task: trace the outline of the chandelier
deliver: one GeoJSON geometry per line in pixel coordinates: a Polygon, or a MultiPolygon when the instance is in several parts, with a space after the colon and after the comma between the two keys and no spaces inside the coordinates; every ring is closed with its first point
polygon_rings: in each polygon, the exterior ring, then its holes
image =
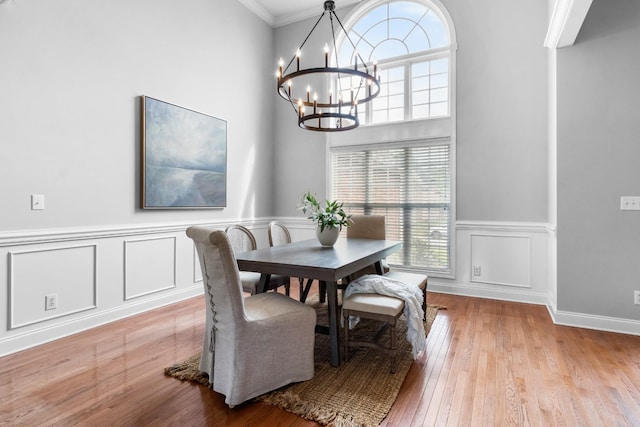
{"type": "Polygon", "coordinates": [[[299,127],[309,130],[327,132],[334,132],[354,129],[359,126],[358,106],[374,99],[380,93],[380,85],[376,64],[367,64],[358,53],[354,44],[334,11],[336,2],[330,0],[324,2],[324,11],[285,68],[284,61],[280,59],[277,76],[277,90],[280,96],[290,103],[297,117],[299,127]],[[324,66],[301,68],[303,47],[326,14],[329,18],[331,31],[331,41],[335,58],[335,67],[329,66],[329,45],[325,42],[324,51],[324,66]],[[334,18],[355,50],[353,63],[347,68],[339,66],[334,23],[334,18]],[[335,87],[335,93],[330,89],[319,96],[318,91],[314,90],[312,85],[322,85],[327,82],[335,87]],[[347,79],[350,84],[345,88],[347,79]]]}

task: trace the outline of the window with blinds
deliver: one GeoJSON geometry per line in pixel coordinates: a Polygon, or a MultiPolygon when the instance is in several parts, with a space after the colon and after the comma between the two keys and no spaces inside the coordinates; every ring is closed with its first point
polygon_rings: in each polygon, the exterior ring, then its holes
{"type": "Polygon", "coordinates": [[[433,272],[450,273],[451,206],[451,170],[450,145],[448,140],[436,143],[432,142],[406,146],[390,146],[386,143],[385,148],[358,147],[334,148],[331,153],[331,198],[343,202],[347,211],[352,214],[380,214],[386,216],[386,235],[388,239],[403,241],[403,249],[388,258],[389,264],[425,269],[433,272]]]}

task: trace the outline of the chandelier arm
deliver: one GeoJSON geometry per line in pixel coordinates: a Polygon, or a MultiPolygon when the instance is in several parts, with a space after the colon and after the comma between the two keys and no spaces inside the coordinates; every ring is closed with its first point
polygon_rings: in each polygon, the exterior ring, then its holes
{"type": "MultiPolygon", "coordinates": [[[[297,50],[301,51],[303,47],[308,40],[311,35],[325,15],[326,11],[326,9],[320,16],[313,27],[297,50]]],[[[284,70],[283,73],[287,71],[293,62],[296,57],[296,55],[294,54],[287,66],[284,70]]]]}
{"type": "MultiPolygon", "coordinates": [[[[336,68],[340,68],[338,60],[337,45],[335,38],[335,32],[333,20],[333,16],[335,15],[335,11],[331,10],[329,15],[330,19],[332,36],[334,48],[334,52],[336,64],[336,68]]],[[[342,90],[341,76],[339,72],[337,78],[336,96],[338,97],[342,90]]],[[[336,17],[337,20],[337,14],[336,17]]],[[[343,30],[344,32],[344,27],[343,30]]]]}
{"type": "Polygon", "coordinates": [[[337,15],[332,10],[332,13],[336,18],[337,21],[345,35],[351,44],[358,58],[360,59],[364,66],[367,73],[369,73],[369,70],[367,64],[362,57],[358,51],[354,43],[351,39],[348,33],[345,29],[342,23],[337,15]]]}
{"type": "Polygon", "coordinates": [[[337,44],[335,36],[335,30],[333,20],[333,16],[336,13],[332,11],[329,16],[330,18],[331,30],[332,38],[334,49],[335,64],[336,68],[339,68],[340,66],[338,59],[337,46],[337,44]]]}
{"type": "Polygon", "coordinates": [[[295,114],[298,115],[298,111],[296,107],[296,103],[294,102],[293,98],[289,97],[287,98],[295,114]]]}

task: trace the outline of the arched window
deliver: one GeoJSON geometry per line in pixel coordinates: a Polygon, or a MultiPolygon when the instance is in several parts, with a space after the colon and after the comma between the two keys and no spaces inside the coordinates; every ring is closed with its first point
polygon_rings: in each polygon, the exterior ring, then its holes
{"type": "MultiPolygon", "coordinates": [[[[359,108],[359,119],[362,124],[375,124],[405,120],[415,120],[436,117],[448,116],[450,110],[449,93],[451,37],[447,23],[439,9],[424,1],[398,1],[389,0],[374,3],[350,19],[354,22],[348,27],[348,37],[342,36],[336,61],[338,66],[352,65],[357,54],[369,64],[376,63],[381,77],[381,94],[370,104],[359,108]]],[[[357,86],[357,82],[351,82],[349,77],[345,77],[336,83],[336,91],[346,98],[351,88],[357,86]]]]}
{"type": "MultiPolygon", "coordinates": [[[[392,254],[387,260],[396,268],[422,269],[435,277],[454,277],[455,162],[455,78],[455,33],[448,13],[438,0],[370,0],[355,8],[347,18],[344,25],[347,32],[338,38],[338,51],[334,58],[338,66],[353,64],[356,54],[370,65],[374,64],[381,76],[381,94],[367,105],[359,106],[358,113],[361,126],[356,130],[328,135],[330,160],[329,193],[332,199],[340,200],[351,214],[380,214],[386,217],[386,235],[388,239],[403,241],[402,251],[392,254]]],[[[359,83],[345,78],[334,82],[333,90],[345,97],[352,86],[357,87],[359,83]]]]}

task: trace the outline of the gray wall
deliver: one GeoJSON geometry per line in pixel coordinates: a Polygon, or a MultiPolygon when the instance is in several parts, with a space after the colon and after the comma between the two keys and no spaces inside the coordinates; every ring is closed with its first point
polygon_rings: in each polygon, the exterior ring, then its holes
{"type": "MultiPolygon", "coordinates": [[[[273,95],[276,122],[274,144],[277,155],[275,162],[275,196],[274,215],[279,216],[298,216],[303,217],[301,213],[296,211],[296,206],[305,192],[310,191],[324,199],[326,192],[325,133],[303,130],[298,127],[296,114],[289,103],[280,97],[274,90],[273,95]]],[[[318,19],[317,16],[306,20],[277,28],[275,32],[275,53],[270,62],[275,74],[278,59],[282,57],[286,65],[318,19]]],[[[322,58],[324,42],[320,44],[313,36],[305,46],[304,54],[310,56],[317,51],[322,58]]],[[[328,34],[324,17],[321,26],[313,33],[321,35],[328,34]]],[[[276,88],[275,77],[270,87],[276,88]]],[[[344,9],[338,12],[341,18],[344,9]]],[[[317,15],[322,13],[321,7],[317,15]]]]}
{"type": "Polygon", "coordinates": [[[458,39],[457,72],[457,220],[543,222],[547,220],[547,67],[546,51],[543,45],[547,24],[547,5],[540,1],[483,0],[470,2],[465,0],[443,0],[455,23],[458,39]]]}
{"type": "Polygon", "coordinates": [[[271,109],[273,104],[273,29],[237,1],[186,0],[178,2],[145,0],[100,2],[80,0],[8,0],[0,6],[0,155],[3,164],[0,170],[0,231],[96,226],[259,217],[273,215],[274,146],[271,109]],[[228,123],[228,207],[222,210],[142,211],[139,207],[139,95],[146,95],[225,119],[228,123]],[[31,193],[43,193],[46,198],[44,211],[30,211],[31,193]]]}
{"type": "Polygon", "coordinates": [[[558,94],[558,310],[634,319],[640,319],[640,308],[633,305],[633,290],[640,290],[640,212],[620,211],[620,195],[640,195],[640,118],[638,77],[640,73],[640,3],[634,0],[618,0],[615,5],[603,0],[594,0],[574,46],[557,50],[558,94]]]}

